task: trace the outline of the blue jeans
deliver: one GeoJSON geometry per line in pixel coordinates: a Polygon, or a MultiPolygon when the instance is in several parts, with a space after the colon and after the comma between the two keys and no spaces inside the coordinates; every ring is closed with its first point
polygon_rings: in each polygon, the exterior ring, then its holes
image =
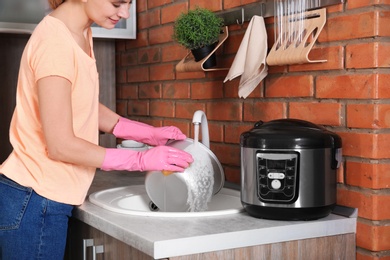
{"type": "Polygon", "coordinates": [[[73,206],[53,201],[45,198],[37,194],[30,188],[22,186],[0,174],[0,260],[12,260],[39,259],[62,260],[64,257],[68,225],[68,220],[71,215],[73,206]]]}

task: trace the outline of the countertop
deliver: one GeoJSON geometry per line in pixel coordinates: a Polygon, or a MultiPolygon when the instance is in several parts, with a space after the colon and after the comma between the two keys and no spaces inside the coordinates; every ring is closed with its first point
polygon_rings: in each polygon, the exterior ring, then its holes
{"type": "MultiPolygon", "coordinates": [[[[353,209],[347,209],[349,217],[333,213],[322,219],[311,221],[279,221],[259,219],[249,216],[245,211],[241,213],[221,216],[181,218],[170,218],[134,216],[111,212],[93,204],[86,199],[83,204],[75,208],[73,216],[91,226],[157,259],[161,258],[215,251],[280,242],[352,233],[356,233],[356,225],[357,211],[353,209]]],[[[97,171],[94,181],[88,194],[101,190],[118,187],[143,184],[145,174],[137,172],[107,172],[97,171]]]]}

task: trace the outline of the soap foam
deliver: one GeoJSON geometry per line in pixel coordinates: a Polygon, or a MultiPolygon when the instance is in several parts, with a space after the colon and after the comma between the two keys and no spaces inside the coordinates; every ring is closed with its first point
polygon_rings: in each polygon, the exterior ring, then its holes
{"type": "Polygon", "coordinates": [[[214,178],[214,173],[212,163],[209,154],[202,149],[198,144],[194,144],[185,149],[193,156],[194,162],[184,171],[187,175],[185,179],[188,190],[188,194],[187,203],[189,206],[189,212],[198,212],[207,210],[207,205],[210,201],[213,194],[214,178]]]}

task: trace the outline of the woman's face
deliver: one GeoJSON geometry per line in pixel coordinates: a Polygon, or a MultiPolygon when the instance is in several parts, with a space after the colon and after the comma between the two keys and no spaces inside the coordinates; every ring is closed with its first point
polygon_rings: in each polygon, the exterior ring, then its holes
{"type": "Polygon", "coordinates": [[[89,18],[95,23],[99,26],[107,29],[111,29],[115,27],[115,26],[121,19],[125,19],[129,18],[129,11],[130,5],[132,0],[84,0],[86,5],[86,12],[89,18]]]}

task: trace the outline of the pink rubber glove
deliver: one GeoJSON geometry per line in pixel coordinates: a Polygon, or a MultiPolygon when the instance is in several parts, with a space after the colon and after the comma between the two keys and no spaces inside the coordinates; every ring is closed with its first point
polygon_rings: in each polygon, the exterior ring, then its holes
{"type": "Polygon", "coordinates": [[[193,161],[192,156],[186,152],[172,147],[164,146],[158,146],[146,151],[139,152],[130,150],[110,148],[106,149],[106,154],[101,169],[106,171],[115,170],[140,171],[162,171],[164,170],[178,172],[183,172],[193,161]]]}
{"type": "Polygon", "coordinates": [[[169,139],[180,140],[184,140],[186,137],[178,128],[173,126],[163,127],[155,127],[140,122],[134,121],[121,117],[118,122],[114,127],[113,134],[118,138],[127,139],[136,141],[154,146],[165,145],[169,139]]]}

